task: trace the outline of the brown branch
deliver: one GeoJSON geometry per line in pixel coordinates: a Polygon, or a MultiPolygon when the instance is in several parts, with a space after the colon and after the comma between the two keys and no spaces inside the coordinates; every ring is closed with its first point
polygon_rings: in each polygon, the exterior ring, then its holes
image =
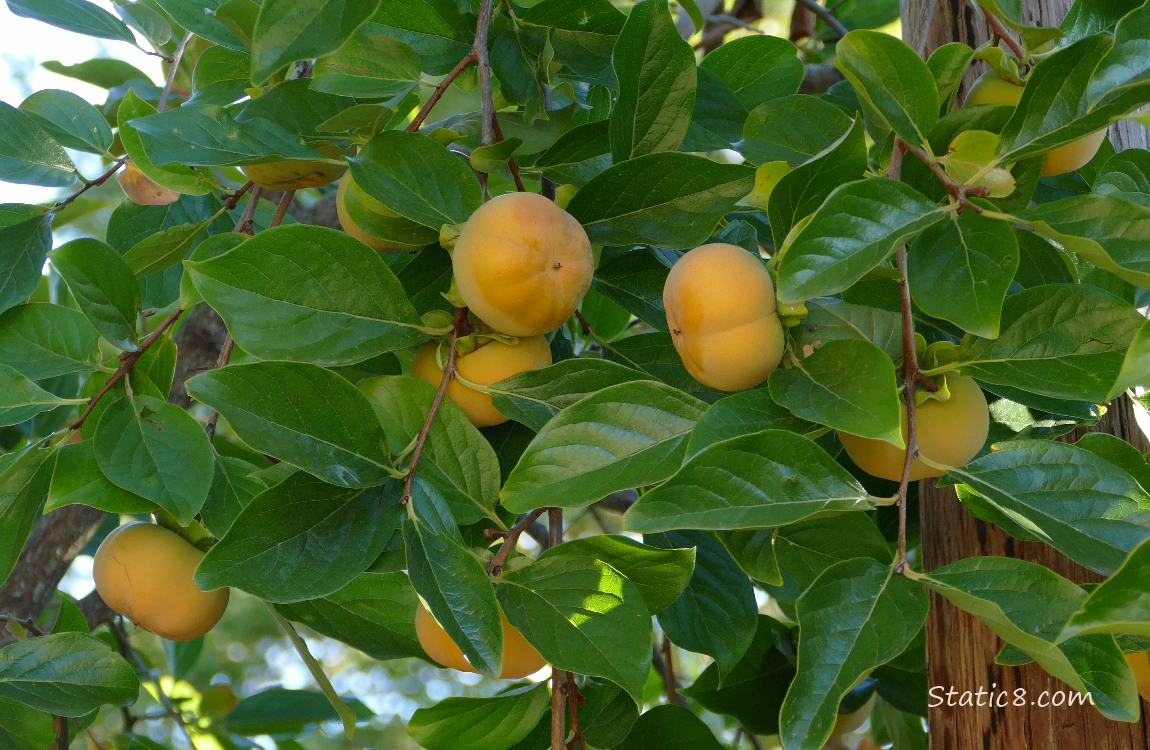
{"type": "MultiPolygon", "coordinates": [[[[519,167],[513,156],[509,156],[507,162],[509,168],[511,172],[518,192],[526,192],[524,184],[522,180],[519,167]]],[[[492,112],[492,125],[496,139],[501,142],[505,140],[498,122],[497,114],[492,112]]]]}
{"type": "MultiPolygon", "coordinates": [[[[234,340],[229,333],[225,339],[219,357],[216,362],[215,369],[219,369],[227,365],[234,347],[234,340]]],[[[205,431],[208,438],[209,442],[213,441],[217,429],[219,414],[218,410],[212,409],[205,426],[205,431]]]]}
{"type": "Polygon", "coordinates": [[[980,5],[989,28],[992,34],[997,38],[1003,41],[1020,62],[1025,62],[1028,58],[1028,54],[1018,41],[1014,39],[1009,29],[995,16],[980,5]]]}
{"type": "Polygon", "coordinates": [[[664,689],[669,703],[685,706],[687,701],[677,692],[677,680],[674,667],[672,643],[664,633],[662,640],[662,672],[664,680],[664,689]]]}
{"type": "Polygon", "coordinates": [[[565,684],[562,691],[566,694],[568,705],[568,711],[571,721],[572,739],[567,745],[567,750],[574,750],[577,746],[582,750],[586,750],[586,743],[582,733],[579,717],[579,707],[585,703],[586,699],[579,691],[572,672],[565,670],[565,684]]]}
{"type": "MultiPolygon", "coordinates": [[[[232,193],[222,196],[224,208],[229,211],[233,210],[237,206],[240,199],[250,190],[254,187],[254,183],[250,180],[232,193]]],[[[239,231],[238,227],[233,231],[239,231]]]]}
{"type": "Polygon", "coordinates": [[[831,10],[824,6],[816,0],[796,0],[796,3],[807,9],[820,19],[840,38],[846,35],[848,31],[831,10]]]}
{"type": "Polygon", "coordinates": [[[473,48],[460,61],[440,82],[433,91],[429,98],[406,129],[407,132],[414,132],[418,131],[434,107],[454,80],[468,67],[477,61],[478,57],[473,48]]]}
{"type": "Polygon", "coordinates": [[[492,0],[481,0],[473,51],[477,57],[477,61],[481,95],[481,133],[480,146],[492,145],[494,138],[493,122],[494,116],[494,106],[491,68],[488,45],[489,33],[493,4],[492,0]]]}
{"type": "Polygon", "coordinates": [[[111,624],[112,630],[120,648],[121,654],[131,662],[142,681],[151,682],[155,688],[157,696],[167,715],[173,719],[187,740],[190,747],[194,748],[196,744],[192,738],[188,725],[183,716],[175,707],[171,700],[164,690],[160,682],[152,673],[139,654],[132,646],[120,620],[114,620],[111,624]]]}
{"type": "Polygon", "coordinates": [[[100,390],[88,400],[88,404],[81,416],[67,425],[67,429],[74,430],[79,429],[90,415],[97,403],[119,382],[130,373],[138,360],[171,326],[175,324],[184,311],[182,307],[177,307],[140,345],[136,351],[125,352],[120,355],[122,362],[115,372],[111,375],[100,390]]]}
{"type": "Polygon", "coordinates": [[[124,155],[113,162],[113,164],[102,174],[93,180],[89,181],[85,180],[84,186],[79,189],[67,197],[55,203],[52,210],[57,211],[67,206],[77,199],[86,192],[107,182],[129,159],[129,155],[124,155]]]}
{"type": "Polygon", "coordinates": [[[504,540],[500,548],[488,564],[487,568],[490,575],[496,576],[501,573],[508,557],[523,533],[529,529],[546,510],[546,508],[540,508],[520,515],[515,524],[507,532],[494,529],[487,529],[484,534],[490,538],[503,536],[504,540]]]}
{"type": "Polygon", "coordinates": [[[19,625],[36,636],[41,636],[45,635],[44,631],[30,618],[25,618],[10,614],[0,614],[0,623],[7,623],[11,622],[19,625]]]}
{"type": "Polygon", "coordinates": [[[922,149],[910,145],[900,139],[895,139],[895,151],[904,151],[912,154],[932,171],[943,185],[947,192],[960,206],[959,210],[969,207],[979,214],[985,210],[970,199],[970,196],[985,197],[989,194],[989,188],[985,186],[968,186],[958,182],[951,177],[941,165],[922,149]]]}
{"type": "Polygon", "coordinates": [[[71,743],[70,738],[70,719],[66,717],[57,717],[55,720],[55,727],[57,731],[57,750],[68,750],[71,743]]]}
{"type": "Polygon", "coordinates": [[[192,32],[188,31],[181,40],[169,61],[170,65],[169,70],[163,90],[157,104],[157,112],[162,112],[166,109],[174,84],[174,80],[178,73],[179,64],[184,53],[193,36],[192,32]]]}
{"type": "Polygon", "coordinates": [[[448,384],[455,374],[457,357],[456,344],[463,331],[468,327],[467,316],[467,308],[457,308],[449,342],[448,358],[431,406],[416,439],[404,483],[404,490],[400,500],[400,504],[406,504],[411,498],[415,472],[423,452],[435,417],[443,401],[448,384]]]}
{"type": "MultiPolygon", "coordinates": [[[[552,699],[551,750],[565,750],[566,730],[565,723],[563,686],[562,672],[553,669],[551,679],[552,699]]],[[[558,545],[562,542],[563,532],[563,512],[561,508],[548,508],[549,533],[548,538],[548,548],[558,545]]]]}
{"type": "Polygon", "coordinates": [[[276,211],[267,228],[273,228],[279,225],[285,217],[290,206],[296,194],[296,190],[287,190],[282,196],[276,211]]]}
{"type": "Polygon", "coordinates": [[[903,469],[898,491],[899,526],[894,570],[901,573],[907,562],[906,554],[907,544],[907,496],[912,465],[919,452],[917,441],[915,388],[919,375],[912,308],[907,265],[907,248],[902,244],[896,254],[900,279],[899,283],[902,324],[902,338],[904,378],[906,387],[907,441],[903,469]]]}

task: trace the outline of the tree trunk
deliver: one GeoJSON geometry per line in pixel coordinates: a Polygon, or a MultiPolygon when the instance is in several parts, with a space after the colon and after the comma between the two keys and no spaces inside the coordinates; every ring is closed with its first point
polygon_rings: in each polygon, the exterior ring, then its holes
{"type": "MultiPolygon", "coordinates": [[[[1150,750],[1150,729],[1145,722],[1130,724],[1106,720],[1092,707],[965,707],[943,705],[929,709],[930,745],[933,750],[1048,750],[1150,750]]],[[[932,593],[930,614],[927,624],[928,685],[959,691],[1004,691],[1013,699],[1015,688],[1025,688],[1027,700],[1037,700],[1044,691],[1067,690],[1066,686],[1033,664],[1020,667],[998,666],[993,660],[1003,644],[987,626],[932,593]]],[[[1099,577],[1072,562],[1045,544],[1015,541],[995,526],[975,520],[958,501],[953,489],[923,483],[921,498],[924,569],[929,570],[965,557],[988,555],[1013,557],[1037,562],[1076,582],[1098,581],[1099,577]]],[[[964,0],[902,0],[904,38],[924,57],[943,43],[961,41],[976,46],[988,37],[985,19],[964,0]]],[[[1075,440],[1089,430],[1116,434],[1145,452],[1150,446],[1134,419],[1134,405],[1124,396],[1097,426],[1077,431],[1066,439],[1075,440]]],[[[1022,4],[1032,24],[1058,25],[1069,6],[1069,0],[1039,0],[1022,4]]],[[[1115,148],[1148,147],[1147,130],[1127,121],[1110,129],[1115,148]]],[[[968,86],[976,72],[967,77],[968,86]]]]}

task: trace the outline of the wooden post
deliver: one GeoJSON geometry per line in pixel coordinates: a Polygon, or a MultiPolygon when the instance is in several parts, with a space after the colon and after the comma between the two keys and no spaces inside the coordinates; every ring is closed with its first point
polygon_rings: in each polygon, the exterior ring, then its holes
{"type": "MultiPolygon", "coordinates": [[[[929,709],[930,748],[937,750],[1150,750],[1150,728],[1145,720],[1135,725],[1107,720],[1089,705],[1072,707],[988,707],[950,706],[943,704],[929,709]]],[[[1005,691],[1012,699],[1016,688],[1025,688],[1027,700],[1038,700],[1043,691],[1066,691],[1067,687],[1033,664],[1020,667],[997,666],[993,661],[1003,644],[989,628],[933,593],[927,626],[928,685],[959,691],[1005,691]]],[[[1016,541],[994,526],[975,520],[959,502],[952,489],[922,484],[921,515],[925,571],[962,558],[984,555],[1004,556],[1035,561],[1076,582],[1098,581],[1099,576],[1078,566],[1045,544],[1016,541]]],[[[904,40],[924,56],[942,44],[957,40],[976,46],[989,37],[984,19],[966,0],[902,0],[904,40]]],[[[1123,396],[1097,426],[1077,431],[1066,439],[1073,441],[1089,430],[1119,435],[1145,453],[1150,445],[1134,420],[1134,406],[1123,396]]],[[[1022,4],[1030,22],[1042,25],[1058,25],[1069,6],[1069,0],[1034,0],[1022,4]]],[[[1125,121],[1111,130],[1111,138],[1117,148],[1148,146],[1146,129],[1125,121]]],[[[976,72],[967,77],[968,86],[976,72]]]]}

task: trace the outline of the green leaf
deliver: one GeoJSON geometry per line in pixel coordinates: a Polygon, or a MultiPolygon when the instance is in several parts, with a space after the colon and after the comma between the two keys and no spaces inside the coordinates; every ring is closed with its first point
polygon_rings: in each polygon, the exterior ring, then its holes
{"type": "Polygon", "coordinates": [[[384,451],[385,437],[379,421],[365,417],[372,414],[371,404],[353,385],[332,371],[310,364],[287,362],[258,362],[241,365],[231,365],[195,376],[187,382],[188,393],[197,400],[220,412],[242,441],[255,450],[275,456],[333,484],[349,487],[372,487],[382,485],[390,475],[390,463],[384,451]]]}
{"type": "MultiPolygon", "coordinates": [[[[201,511],[200,520],[211,533],[218,538],[223,537],[247,504],[258,494],[267,488],[265,483],[255,476],[256,467],[242,460],[233,457],[217,455],[213,481],[206,501],[201,511]]],[[[293,470],[290,465],[285,464],[283,469],[289,472],[293,470]]]]}
{"type": "Polygon", "coordinates": [[[114,8],[119,16],[132,28],[140,32],[153,46],[158,48],[171,40],[172,36],[171,26],[162,14],[141,2],[114,2],[114,8]]]}
{"type": "Polygon", "coordinates": [[[537,432],[561,410],[608,387],[628,382],[649,379],[645,374],[606,360],[583,358],[574,358],[561,361],[551,366],[514,375],[489,387],[489,392],[497,409],[537,432]]]}
{"type": "Polygon", "coordinates": [[[385,98],[406,92],[420,80],[420,60],[414,49],[405,43],[380,31],[377,26],[361,27],[342,47],[332,53],[319,58],[316,62],[312,86],[316,90],[343,96],[367,98],[385,98]]]}
{"type": "Polygon", "coordinates": [[[240,124],[231,111],[218,106],[202,105],[182,107],[133,119],[128,124],[137,131],[144,151],[152,163],[161,165],[174,163],[207,166],[247,164],[271,161],[277,156],[286,159],[315,160],[323,157],[305,145],[298,135],[267,119],[255,117],[240,124]]]}
{"type": "Polygon", "coordinates": [[[0,743],[14,750],[43,750],[51,745],[56,737],[53,718],[50,714],[38,711],[18,701],[0,697],[0,743]]]}
{"type": "Polygon", "coordinates": [[[31,380],[40,380],[65,374],[93,370],[91,359],[100,336],[80,312],[62,306],[45,303],[32,303],[15,307],[0,315],[0,361],[10,363],[31,380]]]}
{"type": "Polygon", "coordinates": [[[974,57],[974,50],[968,45],[962,42],[951,42],[938,47],[932,52],[927,60],[927,66],[935,79],[940,105],[945,112],[949,110],[960,85],[974,57]]]}
{"type": "Polygon", "coordinates": [[[107,245],[95,239],[85,238],[67,243],[49,253],[53,266],[64,279],[83,313],[101,335],[116,347],[126,350],[135,350],[137,340],[135,324],[141,294],[138,282],[120,254],[107,245]]]}
{"type": "Polygon", "coordinates": [[[2,218],[4,222],[0,229],[0,247],[4,247],[4,252],[0,257],[0,313],[26,301],[35,290],[40,280],[44,263],[52,243],[51,225],[52,215],[37,214],[25,220],[8,223],[8,219],[20,214],[31,213],[24,206],[0,206],[9,215],[2,218]]]}
{"type": "Polygon", "coordinates": [[[443,75],[449,72],[470,50],[476,22],[473,16],[465,14],[456,0],[383,0],[371,21],[373,26],[377,24],[382,27],[382,31],[405,42],[414,48],[420,56],[424,70],[431,75],[443,75]]]}
{"type": "Polygon", "coordinates": [[[1121,650],[1110,635],[1084,635],[1059,643],[1057,639],[1063,626],[1086,600],[1086,593],[1076,585],[1041,565],[1023,560],[989,557],[970,557],[936,569],[920,578],[923,584],[952,602],[959,608],[979,618],[1007,643],[1023,651],[1049,673],[1079,693],[1090,693],[1095,707],[1107,718],[1122,721],[1135,721],[1138,715],[1137,693],[1121,650]]]}
{"type": "Polygon", "coordinates": [[[322,598],[277,605],[277,609],[286,617],[300,623],[321,634],[338,640],[362,651],[373,659],[384,661],[399,658],[422,655],[414,627],[414,612],[418,604],[418,599],[406,572],[365,572],[336,591],[322,598]]]}
{"type": "Polygon", "coordinates": [[[129,28],[115,16],[102,8],[86,0],[7,0],[8,9],[15,15],[40,21],[58,28],[94,37],[128,42],[135,45],[135,37],[129,28]]]}
{"type": "MultiPolygon", "coordinates": [[[[441,405],[430,431],[419,464],[419,476],[442,493],[457,523],[468,524],[495,517],[494,505],[499,491],[500,477],[498,459],[489,443],[454,404],[448,401],[441,405]]],[[[369,399],[382,425],[389,453],[399,455],[411,446],[422,427],[435,396],[436,387],[410,376],[381,376],[360,381],[357,386],[369,399]]]]}
{"type": "Polygon", "coordinates": [[[903,448],[901,408],[894,365],[886,353],[867,340],[838,340],[825,343],[809,356],[795,361],[792,368],[775,370],[768,379],[771,397],[798,417],[849,433],[886,441],[903,448]]]}
{"type": "Polygon", "coordinates": [[[872,30],[853,30],[836,44],[835,64],[851,83],[865,110],[868,118],[876,120],[885,132],[892,130],[907,143],[918,148],[930,149],[927,135],[938,121],[939,107],[938,88],[929,68],[919,55],[901,40],[884,32],[872,30]]]}
{"type": "Polygon", "coordinates": [[[1132,149],[1115,154],[1104,163],[1092,185],[1092,192],[1102,195],[1114,193],[1150,193],[1150,152],[1139,149],[1132,149]]]}
{"type": "Polygon", "coordinates": [[[543,154],[532,167],[554,182],[582,185],[612,165],[609,137],[609,120],[601,120],[575,127],[562,134],[543,154]]]}
{"type": "Polygon", "coordinates": [[[1150,386],[1150,322],[1142,324],[1128,348],[1120,371],[1115,383],[1107,397],[1107,402],[1130,388],[1140,385],[1144,387],[1150,386]]]}
{"type": "Polygon", "coordinates": [[[66,65],[54,59],[41,64],[48,71],[91,84],[100,88],[111,89],[131,81],[137,81],[142,84],[150,84],[149,76],[134,66],[122,60],[99,57],[72,65],[66,65]]]}
{"type": "Polygon", "coordinates": [[[463,161],[426,135],[391,130],[382,132],[365,145],[358,156],[349,160],[356,185],[373,198],[400,215],[438,231],[443,224],[462,224],[482,202],[481,188],[473,172],[463,161]]]}
{"type": "MultiPolygon", "coordinates": [[[[0,581],[6,581],[16,566],[34,524],[41,516],[44,503],[48,493],[56,456],[55,451],[43,450],[27,450],[21,454],[13,453],[0,457],[0,523],[6,532],[0,537],[0,581]]],[[[0,687],[0,696],[4,689],[0,687]]]]}
{"type": "MultiPolygon", "coordinates": [[[[645,249],[618,251],[610,249],[602,254],[593,281],[593,288],[656,330],[666,331],[668,327],[662,296],[669,270],[668,266],[653,253],[645,249]]],[[[596,330],[601,336],[605,332],[596,330]]]]}
{"type": "MultiPolygon", "coordinates": [[[[259,691],[241,700],[236,707],[221,723],[229,733],[245,736],[269,735],[280,740],[296,737],[309,726],[326,722],[339,721],[340,717],[326,696],[318,691],[294,690],[273,687],[259,691]]],[[[372,718],[372,712],[359,701],[352,699],[348,703],[359,719],[372,718]]]]}
{"type": "Polygon", "coordinates": [[[787,40],[767,35],[751,35],[730,40],[706,55],[700,66],[716,74],[730,89],[745,107],[752,109],[767,101],[796,93],[803,78],[803,65],[797,54],[796,46],[787,40]]]}
{"type": "Polygon", "coordinates": [[[838,340],[870,341],[881,349],[897,364],[902,362],[901,315],[897,312],[861,304],[855,304],[832,297],[822,297],[806,301],[808,313],[799,327],[792,329],[797,350],[806,356],[825,343],[838,340]]]}
{"type": "Polygon", "coordinates": [[[255,25],[252,47],[252,81],[258,84],[265,81],[281,68],[294,61],[319,57],[336,50],[374,13],[380,0],[263,0],[255,25]]]}
{"type": "Polygon", "coordinates": [[[686,249],[703,243],[712,233],[721,217],[754,188],[754,170],[748,166],[723,164],[692,154],[669,152],[648,154],[615,165],[590,180],[573,198],[567,210],[583,224],[593,244],[645,244],[674,249],[686,249]]]}
{"type": "Polygon", "coordinates": [[[549,693],[543,683],[534,686],[489,697],[448,697],[431,707],[415,710],[407,724],[406,731],[420,746],[429,750],[506,750],[522,740],[532,731],[550,705],[549,693]]]}
{"type": "Polygon", "coordinates": [[[892,561],[890,546],[870,516],[862,513],[846,513],[812,518],[776,529],[773,544],[782,584],[768,587],[768,591],[783,605],[792,606],[826,569],[839,562],[861,557],[888,564],[892,561]]]}
{"type": "Polygon", "coordinates": [[[637,381],[608,387],[564,409],[546,424],[529,446],[505,483],[501,495],[504,507],[515,513],[546,506],[579,507],[589,504],[615,491],[661,481],[677,469],[683,457],[688,433],[703,411],[703,403],[671,387],[650,381],[637,381]]]}
{"type": "Polygon", "coordinates": [[[60,145],[97,154],[106,153],[113,143],[113,134],[104,115],[85,99],[72,92],[53,89],[47,89],[33,93],[21,103],[19,109],[31,115],[60,145]]]}
{"type": "Polygon", "coordinates": [[[708,725],[686,708],[671,704],[653,706],[641,716],[626,739],[620,744],[616,746],[616,750],[647,750],[652,747],[662,750],[721,750],[724,746],[718,742],[708,725]]]}
{"type": "Polygon", "coordinates": [[[688,650],[714,657],[721,675],[728,676],[746,653],[754,638],[758,614],[754,591],[750,581],[727,551],[712,535],[699,531],[676,531],[662,534],[649,534],[645,536],[646,543],[665,548],[696,547],[696,559],[694,572],[688,585],[678,599],[657,615],[659,624],[674,644],[688,650]]]}
{"type": "Polygon", "coordinates": [[[1090,633],[1150,635],[1150,596],[1147,592],[1145,582],[1150,574],[1150,541],[1145,541],[1135,548],[1115,573],[1091,591],[1078,610],[1065,625],[1058,640],[1063,640],[1090,633]]]}
{"type": "Polygon", "coordinates": [[[664,151],[675,151],[683,141],[690,123],[696,95],[696,65],[693,50],[679,33],[669,12],[666,0],[644,0],[632,8],[614,46],[612,64],[619,83],[619,94],[610,119],[610,137],[613,160],[618,163],[643,155],[664,151]]]}
{"type": "Polygon", "coordinates": [[[780,737],[786,750],[819,750],[830,737],[840,702],[861,677],[900,654],[923,627],[928,607],[927,595],[916,584],[877,561],[857,558],[836,564],[826,570],[798,600],[799,646],[796,676],[789,689],[780,714],[780,737]]]}
{"type": "Polygon", "coordinates": [[[1061,30],[1056,27],[1043,27],[1028,25],[1022,22],[1022,12],[1024,5],[1023,0],[979,0],[979,5],[1002,21],[1021,36],[1025,47],[1029,49],[1036,49],[1051,40],[1058,39],[1062,34],[1061,30]]]}
{"type": "Polygon", "coordinates": [[[1130,551],[1150,536],[1150,496],[1131,476],[1097,454],[1079,447],[1043,440],[997,443],[995,451],[961,468],[951,470],[951,475],[975,491],[1002,514],[1080,564],[1107,575],[1118,569],[1130,551]]]}
{"type": "Polygon", "coordinates": [[[523,24],[551,32],[549,39],[556,58],[581,75],[597,75],[610,66],[613,48],[627,18],[607,0],[544,0],[529,8],[520,20],[523,24]]]}
{"type": "Polygon", "coordinates": [[[724,397],[711,405],[693,429],[688,442],[687,457],[692,458],[705,448],[717,442],[770,429],[786,430],[802,434],[816,428],[812,424],[795,416],[769,398],[765,398],[762,390],[750,390],[724,397]]]}
{"type": "Polygon", "coordinates": [[[836,141],[811,159],[781,177],[770,194],[768,202],[768,216],[776,248],[782,246],[791,230],[801,219],[817,210],[831,193],[839,186],[862,178],[867,168],[865,133],[861,121],[856,121],[854,125],[836,141]]]}
{"type": "Polygon", "coordinates": [[[690,581],[694,570],[695,549],[665,549],[648,546],[624,536],[603,534],[566,542],[546,550],[538,559],[564,555],[583,556],[599,560],[623,574],[639,590],[650,613],[657,614],[675,601],[690,581]]]}
{"type": "Polygon", "coordinates": [[[60,446],[44,512],[71,504],[82,504],[112,513],[150,513],[158,509],[154,503],[140,496],[121,488],[109,481],[100,468],[94,453],[93,440],[89,439],[73,444],[65,444],[60,446]]]}
{"type": "Polygon", "coordinates": [[[790,303],[836,293],[852,285],[872,269],[886,260],[899,245],[943,218],[943,212],[923,195],[906,184],[883,176],[845,184],[833,191],[810,219],[793,230],[782,249],[778,267],[778,296],[780,302],[790,303]]]}
{"type": "Polygon", "coordinates": [[[6,365],[0,364],[0,426],[17,425],[40,413],[63,405],[83,403],[83,400],[61,398],[45,390],[16,370],[6,365]]]}
{"type": "Polygon", "coordinates": [[[354,580],[380,555],[397,528],[402,506],[380,488],[352,489],[333,486],[300,471],[285,480],[254,497],[244,508],[219,543],[212,547],[196,569],[196,584],[205,591],[230,586],[272,602],[293,602],[328,596],[354,580]]]}
{"type": "Polygon", "coordinates": [[[624,524],[629,531],[652,532],[683,528],[721,530],[785,525],[827,511],[870,510],[865,489],[816,444],[795,433],[779,430],[767,430],[712,444],[692,457],[670,479],[643,495],[624,515],[624,524]]]}
{"type": "Polygon", "coordinates": [[[296,359],[327,365],[348,365],[415,344],[426,335],[419,330],[420,320],[398,280],[379,253],[344,233],[321,227],[295,225],[265,230],[225,254],[203,261],[188,261],[185,266],[198,292],[223,318],[240,348],[264,359],[296,359]]]}
{"type": "Polygon", "coordinates": [[[1009,222],[985,217],[972,209],[953,214],[915,237],[908,256],[908,275],[915,303],[927,314],[953,323],[977,336],[993,339],[999,336],[1002,305],[1019,264],[1019,246],[1009,222]]]}
{"type": "Polygon", "coordinates": [[[101,469],[114,484],[154,502],[184,524],[190,523],[199,512],[210,489],[214,466],[211,448],[201,425],[183,409],[155,398],[141,395],[134,399],[126,398],[113,403],[101,416],[93,438],[95,455],[101,469]]]}
{"type": "Polygon", "coordinates": [[[650,617],[635,586],[619,572],[601,561],[573,555],[559,555],[539,560],[521,569],[505,573],[498,579],[497,594],[507,618],[554,668],[607,679],[623,688],[639,704],[651,661],[651,630],[650,617]]]}
{"type": "Polygon", "coordinates": [[[137,95],[133,89],[129,89],[121,101],[117,113],[117,120],[119,124],[118,134],[120,141],[132,162],[145,176],[164,187],[189,195],[204,195],[212,189],[211,180],[204,174],[181,163],[170,163],[162,166],[155,164],[146,151],[140,134],[129,122],[136,119],[156,114],[157,110],[154,106],[137,95]]]}
{"type": "Polygon", "coordinates": [[[1150,230],[1150,206],[1136,203],[1113,194],[1106,195],[1084,194],[1038,205],[1017,213],[1018,218],[1036,233],[1083,257],[1092,264],[1142,288],[1150,288],[1150,263],[1144,251],[1145,238],[1150,230]]]}
{"type": "Polygon", "coordinates": [[[407,551],[407,562],[412,583],[430,612],[477,670],[488,676],[497,676],[502,671],[503,629],[499,606],[491,579],[482,563],[454,536],[417,517],[404,522],[403,533],[407,551]]]}
{"type": "Polygon", "coordinates": [[[971,338],[961,348],[958,361],[964,373],[993,384],[1014,386],[1031,393],[1071,400],[1105,401],[1114,386],[1123,363],[1125,351],[1145,320],[1122,300],[1087,285],[1051,284],[1032,288],[1008,297],[1003,307],[1001,335],[995,340],[971,338]]]}
{"type": "Polygon", "coordinates": [[[604,354],[608,359],[622,363],[634,369],[642,371],[679,390],[689,393],[703,395],[713,398],[718,396],[718,392],[711,390],[699,383],[687,372],[676,350],[670,333],[658,331],[656,332],[634,335],[604,345],[604,354]]]}
{"type": "Polygon", "coordinates": [[[129,706],[136,700],[140,684],[133,669],[125,659],[104,642],[92,636],[76,633],[61,633],[32,638],[9,645],[0,650],[0,697],[10,698],[39,710],[66,717],[80,717],[106,704],[129,706]]]}
{"type": "Polygon", "coordinates": [[[744,124],[743,140],[734,146],[752,163],[759,165],[775,161],[783,161],[792,166],[799,166],[822,152],[851,130],[852,120],[836,105],[814,96],[797,94],[773,99],[753,109],[744,124]]]}

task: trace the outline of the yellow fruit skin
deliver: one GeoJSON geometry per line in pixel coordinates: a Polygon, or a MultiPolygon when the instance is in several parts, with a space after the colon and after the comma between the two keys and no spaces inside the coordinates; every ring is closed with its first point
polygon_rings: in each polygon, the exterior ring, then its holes
{"type": "Polygon", "coordinates": [[[558,328],[572,315],[589,288],[594,270],[594,260],[589,240],[581,225],[568,213],[540,195],[529,193],[511,193],[494,198],[475,211],[462,230],[453,251],[453,270],[459,292],[467,307],[495,330],[514,336],[536,336],[558,328]]]}
{"type": "Polygon", "coordinates": [[[161,186],[149,178],[133,163],[129,161],[124,168],[117,176],[117,180],[128,198],[138,205],[167,205],[179,199],[180,193],[161,186]]]}
{"type": "MultiPolygon", "coordinates": [[[[301,189],[326,185],[340,178],[347,170],[347,163],[337,165],[317,160],[283,160],[244,166],[242,170],[254,184],[266,189],[281,191],[301,189]]],[[[318,152],[333,159],[339,159],[344,156],[340,147],[329,144],[318,148],[318,152]]]]}
{"type": "Polygon", "coordinates": [[[194,582],[193,575],[204,554],[173,531],[150,523],[132,522],[117,528],[105,538],[95,554],[93,572],[97,591],[110,608],[133,621],[137,626],[173,641],[192,640],[211,630],[223,615],[229,600],[229,589],[225,588],[204,593],[194,582]]]}
{"type": "MultiPolygon", "coordinates": [[[[989,411],[985,396],[975,381],[968,377],[951,377],[948,382],[951,396],[947,402],[930,400],[916,408],[916,439],[921,455],[935,462],[959,468],[976,455],[985,443],[989,429],[989,411]]],[[[840,432],[839,437],[844,448],[853,461],[862,469],[873,476],[896,481],[901,481],[905,451],[885,441],[861,437],[840,432]]],[[[911,481],[940,476],[944,473],[916,459],[911,464],[911,481]]],[[[902,433],[905,442],[908,433],[906,407],[902,404],[902,433]]]]}
{"type": "MultiPolygon", "coordinates": [[[[1086,165],[1096,154],[1107,134],[1107,129],[1103,128],[1082,138],[1049,151],[1044,155],[1041,171],[1041,176],[1055,176],[1075,171],[1086,165]]],[[[1024,87],[999,77],[993,71],[989,71],[978,78],[968,94],[964,106],[985,105],[1003,105],[1016,106],[1021,99],[1024,87]]]]}
{"type": "MultiPolygon", "coordinates": [[[[460,649],[420,601],[416,613],[415,623],[418,640],[426,653],[438,663],[465,672],[476,672],[460,649]]],[[[520,679],[535,673],[545,666],[546,662],[536,649],[527,642],[520,631],[511,625],[501,612],[504,646],[502,669],[499,676],[504,679],[520,679]]]]}
{"type": "MultiPolygon", "coordinates": [[[[421,248],[423,244],[407,244],[374,236],[354,221],[349,210],[348,203],[353,197],[367,210],[372,212],[383,218],[390,219],[405,225],[413,224],[363,192],[354,182],[349,171],[340,180],[337,191],[336,210],[340,224],[346,233],[376,250],[391,252],[421,248]]],[[[433,241],[430,236],[428,241],[433,241]]]]}
{"type": "Polygon", "coordinates": [[[1138,691],[1143,700],[1150,702],[1150,655],[1146,652],[1132,652],[1126,654],[1127,660],[1134,673],[1138,691]]]}
{"type": "MultiPolygon", "coordinates": [[[[517,345],[509,345],[493,340],[485,342],[475,350],[457,358],[456,367],[462,379],[481,385],[490,385],[524,371],[542,368],[553,363],[548,341],[542,336],[522,338],[517,345]]],[[[448,385],[445,394],[462,410],[472,423],[479,427],[492,426],[508,421],[507,417],[495,408],[489,395],[473,389],[454,378],[448,385]]],[[[411,375],[438,387],[444,371],[436,364],[437,342],[431,341],[423,345],[418,351],[413,361],[411,375]]]]}
{"type": "Polygon", "coordinates": [[[765,267],[755,256],[735,245],[714,242],[691,250],[675,263],[665,283],[663,301],[674,344],[688,372],[700,383],[725,392],[746,390],[762,383],[781,361],[785,347],[783,328],[777,315],[773,283],[765,267]]]}

